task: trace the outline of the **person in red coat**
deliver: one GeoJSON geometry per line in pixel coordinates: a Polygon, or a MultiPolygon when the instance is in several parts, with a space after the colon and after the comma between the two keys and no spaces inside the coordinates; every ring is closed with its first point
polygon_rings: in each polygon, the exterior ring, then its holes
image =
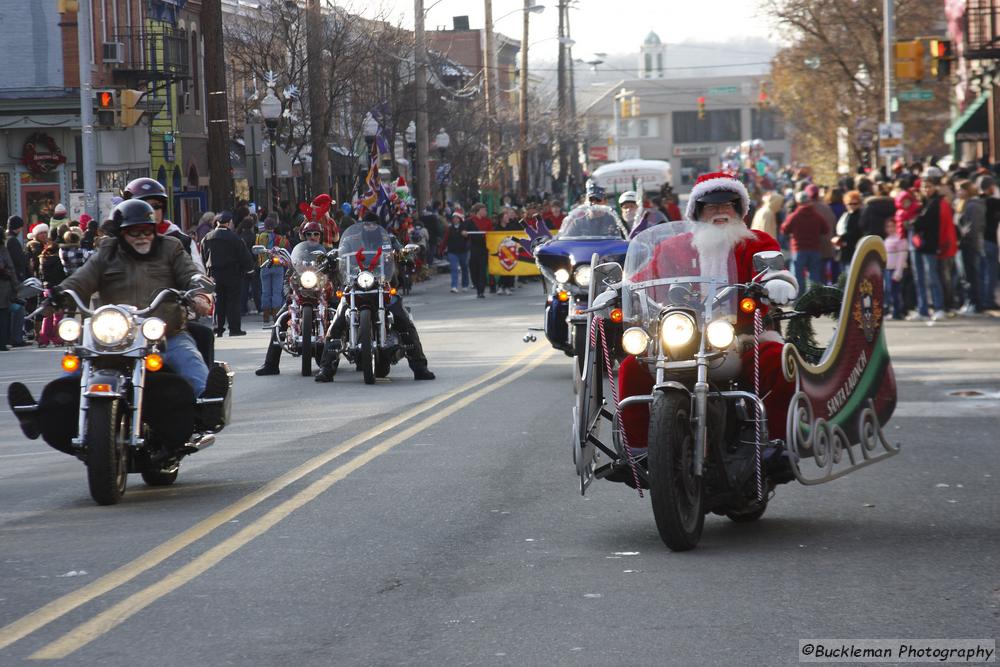
{"type": "MultiPolygon", "coordinates": [[[[777,241],[765,232],[748,229],[743,220],[749,209],[749,197],[744,184],[729,175],[721,172],[701,176],[692,191],[685,214],[687,221],[697,222],[694,232],[668,237],[656,247],[647,268],[631,280],[672,277],[664,274],[665,267],[698,266],[702,275],[727,274],[740,283],[748,282],[754,277],[753,256],[762,251],[781,251],[777,241]]],[[[783,377],[780,362],[784,342],[775,331],[765,331],[760,346],[760,370],[761,390],[768,416],[769,435],[774,438],[784,438],[787,409],[794,391],[794,386],[783,377]]],[[[618,377],[620,398],[652,393],[654,380],[646,366],[633,356],[629,356],[621,363],[618,377]]],[[[649,409],[647,404],[637,404],[622,409],[622,422],[630,448],[641,449],[648,445],[649,409]]],[[[779,305],[788,304],[798,292],[797,280],[787,271],[771,271],[762,278],[769,301],[779,305]]],[[[752,315],[740,313],[736,330],[747,343],[742,354],[742,382],[745,387],[753,389],[752,315]]]]}
{"type": "Polygon", "coordinates": [[[322,233],[321,241],[328,250],[336,247],[340,239],[340,232],[339,227],[336,222],[329,214],[329,210],[335,203],[328,194],[322,193],[314,198],[311,204],[311,220],[316,222],[320,225],[322,233]]]}

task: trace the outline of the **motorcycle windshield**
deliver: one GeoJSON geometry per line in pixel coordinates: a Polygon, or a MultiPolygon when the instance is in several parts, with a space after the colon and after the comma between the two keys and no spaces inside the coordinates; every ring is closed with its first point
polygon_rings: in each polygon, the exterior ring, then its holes
{"type": "Polygon", "coordinates": [[[380,281],[390,281],[394,276],[396,270],[392,242],[389,233],[378,224],[368,223],[356,223],[343,232],[338,248],[342,276],[346,284],[350,284],[362,270],[372,272],[380,281]]]}
{"type": "Polygon", "coordinates": [[[706,322],[725,317],[735,324],[738,301],[738,290],[726,287],[737,284],[738,278],[732,242],[727,236],[728,231],[709,224],[682,221],[659,224],[638,234],[629,244],[623,269],[623,314],[627,320],[649,322],[657,318],[666,307],[681,307],[692,310],[706,322]]]}
{"type": "Polygon", "coordinates": [[[326,252],[323,244],[304,241],[297,244],[294,248],[291,254],[291,259],[293,267],[298,274],[308,269],[315,268],[318,262],[326,252]],[[323,254],[313,254],[317,252],[323,254]]]}
{"type": "Polygon", "coordinates": [[[616,213],[609,206],[597,206],[585,205],[572,210],[564,219],[555,240],[576,239],[580,240],[593,239],[624,239],[624,229],[616,213]]]}

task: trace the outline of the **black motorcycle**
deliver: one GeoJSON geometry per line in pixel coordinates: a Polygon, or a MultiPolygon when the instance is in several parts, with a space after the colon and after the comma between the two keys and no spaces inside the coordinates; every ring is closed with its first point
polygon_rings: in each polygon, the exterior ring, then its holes
{"type": "MultiPolygon", "coordinates": [[[[90,494],[99,505],[116,505],[125,493],[128,473],[139,473],[149,486],[170,486],[177,478],[181,459],[214,444],[215,436],[229,421],[233,373],[224,362],[215,362],[208,381],[224,375],[228,388],[223,397],[196,398],[189,382],[168,369],[161,354],[166,344],[167,323],[149,314],[170,298],[191,307],[193,295],[212,291],[211,282],[204,278],[201,287],[185,292],[171,289],[161,290],[146,309],[140,309],[127,305],[104,305],[92,311],[71,289],[62,293],[74,303],[82,322],[71,316],[60,320],[57,333],[69,346],[60,363],[65,375],[47,385],[36,404],[25,386],[15,382],[7,393],[15,414],[35,413],[40,432],[47,443],[60,451],[77,457],[86,464],[90,494]]],[[[199,347],[212,342],[210,337],[198,337],[199,347]]],[[[202,350],[203,357],[212,358],[211,350],[202,350]]]]}

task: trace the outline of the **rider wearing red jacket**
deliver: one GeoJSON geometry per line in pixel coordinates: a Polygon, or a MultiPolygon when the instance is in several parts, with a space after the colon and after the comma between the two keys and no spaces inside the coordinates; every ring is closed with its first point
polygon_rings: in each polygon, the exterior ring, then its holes
{"type": "MultiPolygon", "coordinates": [[[[685,257],[677,257],[676,253],[687,253],[703,267],[735,265],[737,280],[742,283],[748,282],[754,277],[753,256],[759,251],[781,251],[777,241],[765,232],[748,229],[744,222],[749,206],[749,197],[744,184],[727,174],[719,172],[701,176],[692,191],[685,214],[685,219],[701,223],[691,239],[685,239],[683,244],[667,241],[656,247],[650,266],[661,264],[660,253],[671,253],[671,263],[676,266],[685,262],[685,257]]],[[[766,331],[762,337],[759,354],[761,390],[767,412],[770,437],[784,438],[787,409],[793,393],[793,385],[785,379],[780,366],[781,354],[784,343],[775,331],[766,331]]],[[[621,365],[619,373],[619,394],[621,398],[651,393],[655,382],[646,367],[633,356],[628,356],[621,365]]],[[[622,409],[622,421],[630,448],[643,448],[648,445],[649,405],[637,404],[622,409]]],[[[787,271],[772,271],[764,276],[764,286],[770,301],[779,305],[789,303],[797,294],[798,286],[794,277],[787,271]]],[[[753,348],[748,343],[742,355],[742,380],[745,386],[753,388],[753,348]]],[[[741,334],[753,334],[753,317],[740,313],[736,330],[741,334]]],[[[745,335],[742,340],[753,341],[745,335]]]]}

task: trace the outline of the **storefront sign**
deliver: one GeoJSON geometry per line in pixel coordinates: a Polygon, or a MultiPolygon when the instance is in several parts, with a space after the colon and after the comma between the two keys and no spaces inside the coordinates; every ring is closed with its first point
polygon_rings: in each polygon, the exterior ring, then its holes
{"type": "Polygon", "coordinates": [[[717,150],[713,145],[682,145],[673,147],[673,156],[677,157],[696,156],[703,156],[716,154],[717,150]]]}

